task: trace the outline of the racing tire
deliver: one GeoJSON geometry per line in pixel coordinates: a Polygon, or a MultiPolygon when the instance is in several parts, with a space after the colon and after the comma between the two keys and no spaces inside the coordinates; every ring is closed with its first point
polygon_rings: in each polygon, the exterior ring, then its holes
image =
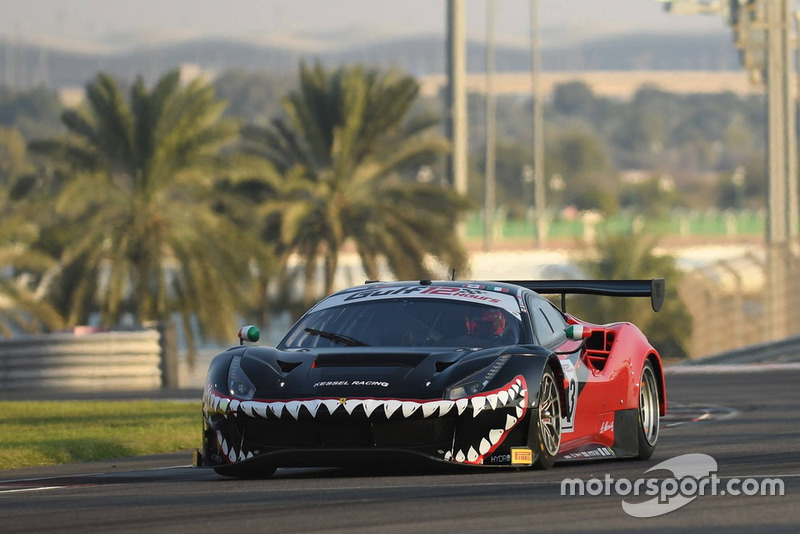
{"type": "Polygon", "coordinates": [[[655,449],[658,439],[660,424],[660,403],[655,370],[651,361],[647,360],[643,368],[640,381],[639,396],[637,437],[638,441],[638,454],[636,458],[645,460],[651,457],[655,449]]]}
{"type": "Polygon", "coordinates": [[[536,469],[549,469],[555,463],[561,443],[561,404],[558,386],[554,374],[547,366],[541,377],[537,407],[531,414],[531,423],[533,427],[533,438],[531,444],[536,457],[532,467],[536,469]]]}

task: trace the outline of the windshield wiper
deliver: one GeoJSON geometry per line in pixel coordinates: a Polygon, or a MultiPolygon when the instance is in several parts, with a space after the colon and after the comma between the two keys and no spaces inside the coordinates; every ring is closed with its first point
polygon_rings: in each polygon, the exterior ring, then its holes
{"type": "Polygon", "coordinates": [[[305,328],[305,331],[310,334],[319,336],[333,341],[336,343],[347,346],[368,346],[368,344],[348,336],[341,334],[319,330],[312,328],[305,328]]]}

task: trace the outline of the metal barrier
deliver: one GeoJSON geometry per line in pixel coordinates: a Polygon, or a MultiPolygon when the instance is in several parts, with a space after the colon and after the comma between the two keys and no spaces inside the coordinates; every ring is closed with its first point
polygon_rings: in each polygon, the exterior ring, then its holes
{"type": "MultiPolygon", "coordinates": [[[[693,319],[693,330],[688,349],[691,360],[722,354],[733,354],[736,361],[749,361],[763,357],[763,353],[800,347],[800,255],[788,249],[780,258],[780,277],[770,277],[769,263],[763,250],[756,247],[742,256],[714,261],[686,271],[676,286],[693,319]]],[[[174,325],[170,323],[146,330],[95,333],[80,335],[73,333],[32,336],[0,340],[0,392],[37,388],[98,391],[174,388],[184,386],[203,387],[207,361],[192,370],[180,366],[174,325]]],[[[218,350],[209,351],[208,361],[218,350]]]]}
{"type": "Polygon", "coordinates": [[[687,271],[678,285],[678,290],[693,319],[693,333],[689,348],[690,358],[701,358],[746,347],[746,349],[763,344],[770,345],[800,335],[800,257],[791,250],[782,250],[770,261],[765,250],[754,248],[755,252],[736,258],[721,260],[687,271]],[[770,265],[777,265],[777,269],[770,270],[770,265]]]}
{"type": "Polygon", "coordinates": [[[162,387],[162,347],[160,343],[161,336],[158,330],[107,332],[78,335],[73,333],[30,336],[0,341],[0,391],[48,389],[109,391],[114,390],[137,390],[156,389],[162,387]]]}
{"type": "Polygon", "coordinates": [[[800,336],[793,336],[779,341],[767,342],[733,349],[725,352],[717,353],[698,359],[689,360],[682,362],[682,366],[708,365],[731,364],[751,364],[765,362],[780,363],[797,361],[800,350],[800,336]]]}

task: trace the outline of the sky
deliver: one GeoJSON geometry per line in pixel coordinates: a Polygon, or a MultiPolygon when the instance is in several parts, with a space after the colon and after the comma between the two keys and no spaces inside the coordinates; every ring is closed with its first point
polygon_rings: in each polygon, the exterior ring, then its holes
{"type": "MultiPolygon", "coordinates": [[[[5,0],[0,11],[0,39],[14,38],[96,42],[118,47],[144,42],[208,36],[270,41],[325,41],[327,46],[348,45],[353,41],[417,34],[444,34],[446,0],[57,0],[5,0]]],[[[666,13],[658,0],[538,0],[543,45],[557,45],[559,40],[567,41],[578,37],[604,35],[626,32],[718,32],[727,29],[721,15],[677,15],[666,13]]],[[[495,30],[498,41],[523,44],[529,39],[530,0],[495,0],[495,30]]],[[[467,32],[470,37],[485,37],[487,0],[465,0],[467,32]]]]}

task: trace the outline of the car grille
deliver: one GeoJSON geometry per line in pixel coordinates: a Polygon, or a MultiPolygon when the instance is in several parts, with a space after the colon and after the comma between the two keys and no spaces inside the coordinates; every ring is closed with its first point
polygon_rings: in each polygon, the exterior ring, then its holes
{"type": "Polygon", "coordinates": [[[256,446],[265,447],[297,447],[370,448],[419,447],[451,443],[457,420],[453,418],[438,418],[429,420],[414,420],[371,422],[367,420],[355,419],[343,419],[324,421],[281,421],[245,420],[240,429],[246,441],[256,446]]]}

